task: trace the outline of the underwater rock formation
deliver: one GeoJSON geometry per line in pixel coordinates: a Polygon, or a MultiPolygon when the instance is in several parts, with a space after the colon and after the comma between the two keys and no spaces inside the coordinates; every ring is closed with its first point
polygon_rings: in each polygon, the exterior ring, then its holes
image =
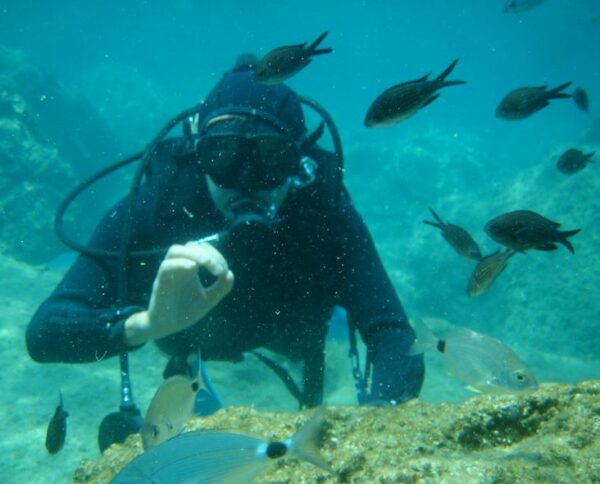
{"type": "MultiPolygon", "coordinates": [[[[589,381],[576,385],[545,384],[535,393],[497,397],[477,396],[461,404],[430,404],[416,401],[397,407],[329,407],[326,413],[322,452],[338,475],[338,479],[313,466],[288,459],[281,460],[260,478],[260,482],[377,482],[381,483],[412,482],[493,483],[508,482],[598,482],[600,474],[600,381],[589,381]]],[[[247,408],[227,408],[208,418],[196,418],[188,422],[188,429],[220,429],[251,434],[270,440],[286,439],[299,428],[312,412],[290,413],[263,413],[247,408]]],[[[108,482],[125,464],[142,451],[141,437],[137,434],[130,437],[124,445],[113,445],[97,462],[84,461],[74,474],[74,481],[92,483],[108,482]]]]}
{"type": "Polygon", "coordinates": [[[32,63],[22,53],[0,46],[0,194],[0,238],[2,242],[1,250],[15,258],[33,263],[46,261],[63,249],[52,233],[54,210],[65,195],[65,190],[75,186],[78,179],[93,172],[113,159],[116,153],[110,132],[91,106],[68,95],[53,77],[32,63]]]}

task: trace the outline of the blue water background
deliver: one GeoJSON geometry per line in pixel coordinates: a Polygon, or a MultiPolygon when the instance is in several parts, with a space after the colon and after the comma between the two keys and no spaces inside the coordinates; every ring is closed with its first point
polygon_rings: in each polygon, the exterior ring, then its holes
{"type": "MultiPolygon", "coordinates": [[[[347,185],[372,232],[387,269],[409,314],[443,319],[494,335],[516,348],[542,381],[573,381],[600,377],[596,349],[600,343],[600,291],[597,284],[600,219],[581,216],[582,204],[598,214],[599,202],[585,187],[598,186],[598,166],[592,165],[573,182],[557,175],[552,166],[561,149],[578,146],[595,118],[600,97],[600,24],[600,3],[596,0],[548,0],[536,10],[519,15],[502,14],[503,0],[347,1],[169,1],[105,1],[101,2],[4,0],[0,6],[0,44],[21,50],[54,75],[67,91],[88,98],[113,129],[123,156],[142,148],[170,117],[201,100],[241,52],[262,54],[279,45],[313,40],[325,29],[330,33],[322,45],[334,47],[335,53],[315,59],[309,67],[288,82],[292,88],[321,102],[331,113],[339,126],[347,155],[347,185]],[[469,229],[488,254],[497,247],[482,231],[483,224],[494,215],[519,208],[535,209],[573,229],[586,222],[583,232],[572,239],[578,253],[574,257],[562,247],[556,252],[516,256],[489,293],[475,300],[467,297],[464,290],[472,263],[458,258],[433,229],[422,224],[433,205],[444,217],[469,229]],[[466,85],[447,88],[436,102],[396,127],[367,130],[362,123],[369,104],[381,91],[397,83],[440,72],[455,58],[461,59],[450,78],[468,81],[466,85]],[[494,109],[504,94],[517,86],[557,85],[567,81],[586,88],[591,101],[591,116],[581,112],[568,100],[557,100],[543,111],[522,122],[510,123],[494,118],[494,109]]],[[[102,414],[117,409],[118,375],[115,361],[101,363],[112,380],[100,379],[105,407],[85,415],[91,431],[70,454],[95,458],[94,429],[102,414]]],[[[29,392],[28,401],[41,405],[33,391],[51,392],[35,424],[40,436],[57,397],[56,382],[49,391],[46,383],[62,378],[52,367],[30,364],[46,380],[24,387],[16,383],[14,392],[29,392]]],[[[151,372],[157,383],[162,363],[151,369],[141,363],[149,348],[132,357],[134,381],[141,406],[151,397],[152,388],[139,388],[151,372]]],[[[92,383],[81,383],[93,373],[92,365],[58,369],[74,379],[62,384],[67,401],[77,410],[73,396],[78,388],[93,389],[92,383]]],[[[441,383],[427,388],[423,395],[430,401],[460,400],[469,394],[441,383]]],[[[329,380],[331,400],[353,402],[349,367],[339,371],[350,391],[341,398],[329,380]]],[[[237,390],[250,375],[242,369],[231,378],[237,390]]],[[[71,462],[58,464],[61,478],[74,469],[71,462]]],[[[343,327],[337,326],[332,337],[345,343],[343,327]]],[[[42,452],[39,439],[31,444],[33,457],[42,452]]],[[[33,478],[26,466],[15,482],[33,478]]],[[[216,379],[219,385],[231,384],[230,379],[216,379]]],[[[99,159],[98,167],[111,160],[99,159]]],[[[53,466],[42,460],[43,469],[53,466]]],[[[440,361],[431,359],[431,369],[440,361]]]]}

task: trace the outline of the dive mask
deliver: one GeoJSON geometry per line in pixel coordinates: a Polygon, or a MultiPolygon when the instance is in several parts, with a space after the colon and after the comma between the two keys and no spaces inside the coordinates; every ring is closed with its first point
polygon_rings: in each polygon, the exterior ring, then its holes
{"type": "Polygon", "coordinates": [[[263,122],[254,120],[248,117],[232,116],[209,125],[205,133],[198,138],[195,144],[197,160],[204,172],[211,177],[216,184],[223,188],[250,190],[270,190],[284,183],[286,179],[295,175],[299,169],[301,157],[300,147],[296,141],[263,122]]]}

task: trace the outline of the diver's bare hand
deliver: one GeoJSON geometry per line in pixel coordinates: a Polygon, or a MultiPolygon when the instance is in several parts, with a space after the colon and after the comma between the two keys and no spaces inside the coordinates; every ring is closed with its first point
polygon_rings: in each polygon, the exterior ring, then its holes
{"type": "Polygon", "coordinates": [[[125,323],[125,339],[128,345],[136,345],[151,340],[165,337],[185,329],[201,320],[233,287],[234,277],[221,253],[209,243],[199,244],[192,242],[185,245],[172,245],[160,266],[154,282],[148,310],[132,315],[125,323]],[[199,279],[198,270],[203,267],[217,278],[211,286],[204,286],[199,279]]]}

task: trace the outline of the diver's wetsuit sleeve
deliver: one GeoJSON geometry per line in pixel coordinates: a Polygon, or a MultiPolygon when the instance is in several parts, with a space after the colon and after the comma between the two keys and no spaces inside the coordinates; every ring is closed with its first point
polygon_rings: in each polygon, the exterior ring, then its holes
{"type": "MultiPolygon", "coordinates": [[[[85,257],[79,257],[49,298],[42,303],[27,327],[26,340],[28,351],[31,357],[38,362],[88,362],[108,357],[138,348],[127,346],[124,342],[124,321],[132,314],[144,308],[117,304],[117,259],[113,257],[100,261],[85,257]]],[[[121,232],[122,217],[125,212],[126,203],[124,199],[113,210],[109,211],[97,227],[88,245],[99,250],[118,251],[121,232]]]]}
{"type": "Polygon", "coordinates": [[[340,263],[341,278],[340,305],[347,310],[349,324],[357,328],[368,347],[373,367],[373,377],[369,399],[374,400],[402,402],[418,396],[424,376],[424,368],[422,356],[409,356],[409,349],[415,338],[399,299],[385,270],[366,226],[347,195],[343,195],[341,203],[342,220],[340,234],[341,251],[340,263]]]}

